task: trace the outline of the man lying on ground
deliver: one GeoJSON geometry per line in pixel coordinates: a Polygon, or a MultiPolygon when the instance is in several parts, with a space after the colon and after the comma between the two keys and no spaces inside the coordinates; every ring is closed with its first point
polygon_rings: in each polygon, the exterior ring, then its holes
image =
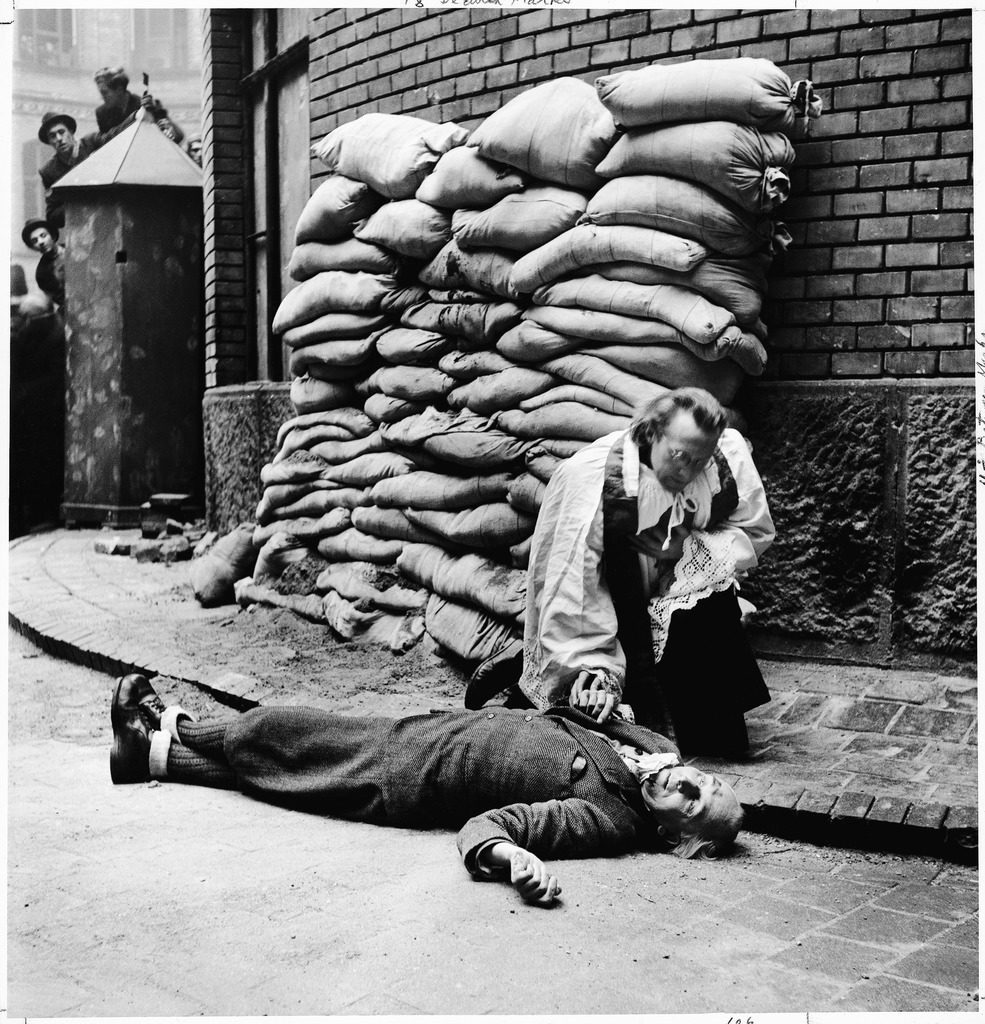
{"type": "Polygon", "coordinates": [[[508,879],[527,902],[547,906],[562,892],[556,877],[539,858],[605,857],[660,843],[682,857],[715,856],[728,851],[741,825],[743,811],[732,789],[722,780],[681,763],[676,747],[665,738],[636,724],[612,718],[601,724],[575,708],[553,708],[543,714],[518,710],[444,711],[398,719],[339,715],[304,707],[257,708],[229,718],[198,722],[177,705],[166,707],[144,675],[128,675],[118,682],[111,708],[114,741],[109,761],[114,784],[161,780],[233,789],[294,809],[395,827],[456,827],[464,865],[474,878],[508,879]]]}

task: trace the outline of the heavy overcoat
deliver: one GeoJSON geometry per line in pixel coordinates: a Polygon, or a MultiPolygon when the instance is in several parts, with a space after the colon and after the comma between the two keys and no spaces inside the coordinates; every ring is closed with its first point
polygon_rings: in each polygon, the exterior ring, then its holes
{"type": "Polygon", "coordinates": [[[545,859],[615,855],[657,841],[656,825],[642,801],[639,782],[604,736],[653,753],[677,752],[670,740],[638,725],[610,720],[601,725],[578,710],[557,707],[541,714],[503,708],[442,712],[397,719],[341,716],[307,707],[256,708],[239,717],[227,730],[223,750],[244,791],[301,810],[395,826],[460,828],[457,844],[468,869],[475,874],[477,850],[492,840],[508,840],[545,859]]]}

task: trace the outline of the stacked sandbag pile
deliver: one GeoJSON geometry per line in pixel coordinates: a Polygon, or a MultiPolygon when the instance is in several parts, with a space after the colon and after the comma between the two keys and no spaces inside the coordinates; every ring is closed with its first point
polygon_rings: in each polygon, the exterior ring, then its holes
{"type": "Polygon", "coordinates": [[[775,232],[767,216],[787,192],[792,149],[784,134],[793,118],[789,81],[767,61],[699,61],[607,76],[594,88],[577,79],[561,79],[530,89],[496,111],[473,133],[408,117],[372,113],[336,129],[312,150],[331,172],[301,217],[291,272],[312,295],[287,295],[274,323],[291,349],[299,416],[282,428],[277,457],[266,467],[256,540],[277,541],[275,562],[307,563],[327,619],[342,636],[370,635],[361,615],[402,615],[402,643],[411,643],[422,604],[427,632],[445,649],[473,663],[519,642],[525,561],[545,486],[562,460],[597,438],[628,425],[634,408],[669,388],[696,383],[730,404],[745,374],[763,371],[765,332],[759,317],[775,232]]]}

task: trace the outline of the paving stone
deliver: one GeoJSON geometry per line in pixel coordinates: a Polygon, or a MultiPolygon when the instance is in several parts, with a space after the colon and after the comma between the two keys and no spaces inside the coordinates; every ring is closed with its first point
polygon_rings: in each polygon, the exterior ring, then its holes
{"type": "Polygon", "coordinates": [[[827,705],[826,698],[811,694],[801,694],[794,701],[788,709],[780,715],[778,720],[786,724],[813,724],[819,721],[827,705]]]}
{"type": "Polygon", "coordinates": [[[829,728],[849,730],[855,732],[881,733],[885,731],[894,717],[898,714],[903,705],[893,702],[860,700],[852,702],[848,707],[830,709],[824,720],[824,725],[829,728]]]}
{"type": "Polygon", "coordinates": [[[910,806],[910,801],[904,798],[883,796],[875,799],[867,814],[868,821],[899,825],[901,825],[910,806]]]}
{"type": "Polygon", "coordinates": [[[890,734],[925,736],[956,742],[967,733],[973,722],[974,716],[966,712],[954,711],[942,711],[918,707],[906,707],[900,716],[890,727],[890,734]]]}
{"type": "Polygon", "coordinates": [[[978,957],[973,951],[955,946],[932,944],[893,965],[885,972],[914,982],[923,982],[969,993],[975,992],[978,987],[978,957]]]}
{"type": "Polygon", "coordinates": [[[942,934],[937,941],[943,946],[947,947],[954,946],[977,952],[979,948],[979,920],[977,915],[964,921],[942,934]]]}
{"type": "Polygon", "coordinates": [[[872,676],[866,683],[863,695],[868,698],[919,704],[923,704],[934,699],[940,689],[934,680],[901,679],[891,672],[872,676]]]}
{"type": "Polygon", "coordinates": [[[890,736],[879,734],[867,733],[850,739],[844,748],[846,753],[856,753],[887,760],[916,758],[926,749],[926,742],[923,738],[890,736]]]}
{"type": "Polygon", "coordinates": [[[879,1012],[896,1014],[925,1012],[934,1015],[935,1020],[939,1014],[950,1012],[978,1012],[978,1002],[964,993],[945,990],[915,983],[895,977],[881,976],[870,980],[862,981],[837,1000],[836,1007],[843,1010],[879,1012]]]}
{"type": "Polygon", "coordinates": [[[865,817],[874,800],[872,794],[855,791],[845,791],[839,795],[831,811],[832,819],[848,819],[860,821],[865,817]]]}
{"type": "Polygon", "coordinates": [[[944,922],[876,907],[864,907],[839,917],[819,929],[822,933],[841,936],[860,942],[898,949],[925,943],[941,934],[947,928],[944,922]]]}
{"type": "Polygon", "coordinates": [[[811,974],[817,973],[854,982],[880,969],[896,957],[896,952],[838,938],[809,933],[794,945],[789,946],[771,959],[786,966],[811,974]]]}
{"type": "Polygon", "coordinates": [[[914,829],[931,830],[940,829],[948,810],[947,805],[929,802],[914,802],[905,820],[907,826],[914,829]]]}
{"type": "Polygon", "coordinates": [[[775,894],[823,910],[840,914],[846,913],[868,903],[894,885],[890,880],[863,882],[854,881],[835,875],[824,875],[812,877],[799,874],[776,886],[775,894]]]}
{"type": "Polygon", "coordinates": [[[874,906],[901,911],[951,923],[958,921],[976,912],[978,908],[977,893],[971,890],[931,884],[905,883],[873,900],[874,906]]]}

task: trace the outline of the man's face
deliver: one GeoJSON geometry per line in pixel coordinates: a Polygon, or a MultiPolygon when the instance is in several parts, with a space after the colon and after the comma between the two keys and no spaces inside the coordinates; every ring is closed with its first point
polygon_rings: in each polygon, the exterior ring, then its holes
{"type": "Polygon", "coordinates": [[[102,85],[100,91],[107,106],[114,109],[123,109],[125,105],[127,90],[125,87],[117,89],[112,89],[105,85],[105,91],[102,85]]]}
{"type": "Polygon", "coordinates": [[[641,796],[659,823],[677,835],[684,834],[704,833],[708,827],[734,820],[740,812],[740,805],[731,787],[716,776],[705,773],[692,766],[679,765],[662,769],[643,783],[641,796]]]}
{"type": "Polygon", "coordinates": [[[49,128],[47,135],[48,143],[55,148],[56,152],[60,154],[66,154],[71,153],[74,148],[74,135],[65,124],[58,123],[49,128]]]}
{"type": "Polygon", "coordinates": [[[32,250],[41,253],[48,253],[55,247],[55,241],[48,229],[43,227],[36,227],[29,233],[29,245],[32,250]]]}
{"type": "Polygon", "coordinates": [[[681,410],[668,422],[662,437],[652,443],[650,449],[650,464],[661,486],[672,492],[680,492],[699,475],[710,461],[718,441],[718,435],[704,430],[697,424],[689,411],[681,410]]]}

